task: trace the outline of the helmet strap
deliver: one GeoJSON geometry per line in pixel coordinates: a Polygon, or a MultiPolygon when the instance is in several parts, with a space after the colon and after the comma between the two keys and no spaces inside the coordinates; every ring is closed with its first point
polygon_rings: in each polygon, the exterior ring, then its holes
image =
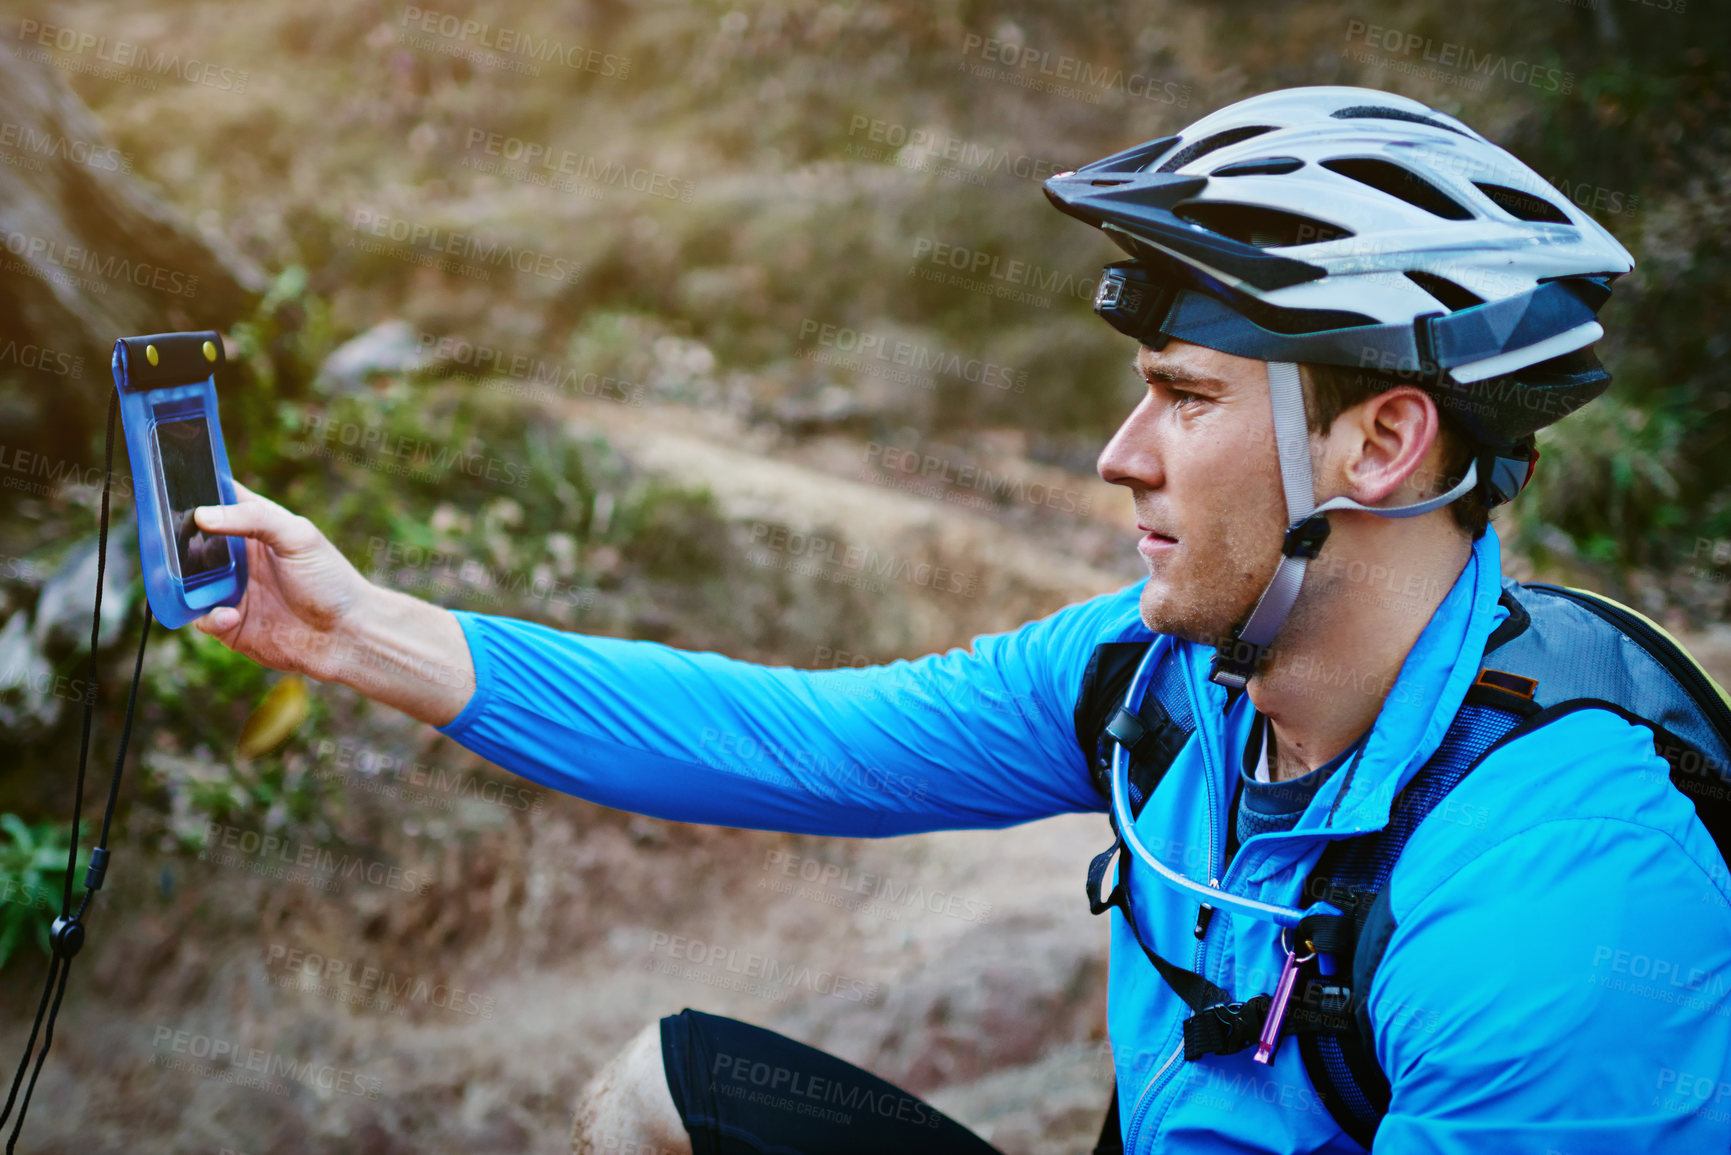
{"type": "Polygon", "coordinates": [[[1230,638],[1218,646],[1211,665],[1210,680],[1231,689],[1242,689],[1259,666],[1266,651],[1286,621],[1299,594],[1309,559],[1316,557],[1328,537],[1329,523],[1323,514],[1336,509],[1352,509],[1386,517],[1413,517],[1438,509],[1471,491],[1478,481],[1478,461],[1471,462],[1463,479],[1444,493],[1403,506],[1371,508],[1343,495],[1315,505],[1308,430],[1298,365],[1292,362],[1267,362],[1276,446],[1289,524],[1282,547],[1282,557],[1271,580],[1246,621],[1233,628],[1230,638]]]}

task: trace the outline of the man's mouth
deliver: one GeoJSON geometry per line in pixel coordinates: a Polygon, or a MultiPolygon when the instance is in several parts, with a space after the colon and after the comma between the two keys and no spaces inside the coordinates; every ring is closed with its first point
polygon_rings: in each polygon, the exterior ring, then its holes
{"type": "Polygon", "coordinates": [[[1155,530],[1150,530],[1139,524],[1138,528],[1144,530],[1145,535],[1138,541],[1138,550],[1146,556],[1175,546],[1178,542],[1175,538],[1155,530]]]}

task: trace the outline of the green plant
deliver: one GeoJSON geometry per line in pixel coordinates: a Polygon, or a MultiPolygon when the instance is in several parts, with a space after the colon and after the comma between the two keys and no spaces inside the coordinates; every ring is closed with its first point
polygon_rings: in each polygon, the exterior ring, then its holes
{"type": "Polygon", "coordinates": [[[59,908],[58,896],[63,888],[67,861],[69,824],[48,822],[31,825],[10,812],[0,814],[0,967],[4,966],[21,939],[31,932],[45,954],[49,949],[48,933],[53,916],[59,908]]]}

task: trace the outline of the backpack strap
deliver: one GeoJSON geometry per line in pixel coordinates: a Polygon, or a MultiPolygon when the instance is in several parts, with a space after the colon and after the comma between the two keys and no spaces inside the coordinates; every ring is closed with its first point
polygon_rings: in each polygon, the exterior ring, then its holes
{"type": "Polygon", "coordinates": [[[1325,898],[1345,912],[1339,916],[1313,916],[1298,923],[1296,939],[1336,957],[1336,973],[1323,976],[1314,961],[1301,965],[1287,1029],[1298,1035],[1301,1054],[1319,1098],[1348,1135],[1368,1148],[1390,1101],[1390,1087],[1375,1058],[1374,1040],[1367,1006],[1372,980],[1396,926],[1388,902],[1388,878],[1413,831],[1480,761],[1499,739],[1540,710],[1530,697],[1531,680],[1510,672],[1485,669],[1472,687],[1435,754],[1395,797],[1388,826],[1373,834],[1331,842],[1306,884],[1306,898],[1325,898]]]}
{"type": "Polygon", "coordinates": [[[1073,714],[1077,738],[1095,786],[1104,799],[1110,800],[1110,774],[1113,742],[1122,742],[1131,756],[1131,805],[1133,814],[1138,812],[1195,728],[1187,697],[1175,678],[1170,657],[1164,660],[1136,716],[1121,708],[1136,670],[1153,641],[1112,642],[1099,644],[1091,655],[1073,714]]]}
{"type": "MultiPolygon", "coordinates": [[[[1492,655],[1527,632],[1533,619],[1507,582],[1499,600],[1509,614],[1489,636],[1479,672],[1436,752],[1392,801],[1389,823],[1378,832],[1332,842],[1305,883],[1305,900],[1325,899],[1344,911],[1342,915],[1302,920],[1295,937],[1335,956],[1335,974],[1323,976],[1314,960],[1301,966],[1285,1029],[1296,1035],[1307,1072],[1320,1100],[1348,1136],[1369,1149],[1392,1096],[1388,1081],[1377,1062],[1367,1003],[1372,981],[1396,926],[1388,900],[1388,879],[1408,840],[1420,824],[1504,736],[1538,713],[1536,678],[1515,670],[1491,668],[1492,655]]],[[[1496,656],[1497,666],[1508,665],[1506,652],[1496,656]]]]}
{"type": "Polygon", "coordinates": [[[1301,939],[1310,931],[1319,947],[1335,950],[1351,983],[1300,970],[1300,984],[1288,1017],[1318,1096],[1347,1134],[1368,1148],[1390,1101],[1389,1084],[1378,1065],[1366,998],[1396,925],[1390,909],[1388,879],[1413,830],[1467,774],[1500,746],[1582,708],[1606,709],[1653,731],[1655,751],[1668,761],[1671,781],[1691,799],[1722,854],[1731,862],[1731,699],[1669,634],[1646,617],[1602,595],[1541,583],[1520,584],[1506,578],[1501,602],[1511,614],[1488,639],[1485,663],[1437,752],[1395,799],[1386,829],[1330,845],[1306,885],[1306,898],[1326,898],[1347,913],[1336,921],[1308,920],[1298,928],[1301,939]]]}
{"type": "MultiPolygon", "coordinates": [[[[1114,745],[1122,746],[1130,760],[1130,807],[1133,821],[1194,730],[1194,718],[1182,674],[1169,649],[1156,666],[1148,689],[1134,714],[1123,707],[1123,698],[1151,642],[1105,643],[1097,646],[1087,669],[1075,712],[1078,739],[1103,797],[1110,797],[1109,775],[1114,745]]],[[[1091,861],[1085,885],[1091,912],[1097,915],[1118,907],[1149,962],[1194,1014],[1183,1024],[1186,1059],[1209,1053],[1231,1054],[1255,1042],[1271,999],[1266,993],[1241,1001],[1201,975],[1163,958],[1151,948],[1137,926],[1129,895],[1129,869],[1121,865],[1112,892],[1101,897],[1105,875],[1126,848],[1113,817],[1114,843],[1091,861]]],[[[1198,939],[1206,928],[1206,914],[1198,916],[1198,939]]]]}

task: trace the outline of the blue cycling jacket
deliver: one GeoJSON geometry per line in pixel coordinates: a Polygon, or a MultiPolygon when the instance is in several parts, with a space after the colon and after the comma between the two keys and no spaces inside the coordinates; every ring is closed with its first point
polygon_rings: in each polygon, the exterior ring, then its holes
{"type": "MultiPolygon", "coordinates": [[[[1388,885],[1397,927],[1368,998],[1378,1060],[1392,1083],[1392,1100],[1375,1152],[1666,1155],[1731,1152],[1731,876],[1688,799],[1672,787],[1648,731],[1602,709],[1581,709],[1505,745],[1470,774],[1414,833],[1388,885]]],[[[442,732],[495,763],[551,788],[607,805],[672,820],[854,837],[1011,825],[1065,812],[1104,810],[1078,746],[1072,714],[1088,658],[1099,642],[1149,640],[1138,613],[1139,583],[946,653],[869,668],[815,671],[763,666],[652,643],[575,635],[500,617],[459,613],[479,679],[473,698],[442,732]]],[[[1265,1067],[1248,1051],[1185,1062],[1179,1024],[1190,1012],[1153,969],[1114,910],[1108,1018],[1128,1153],[1359,1153],[1318,1100],[1291,1037],[1265,1067]]],[[[1221,881],[1231,891],[1292,907],[1328,840],[1384,827],[1394,795],[1437,749],[1500,620],[1500,545],[1492,527],[1409,653],[1353,768],[1330,776],[1291,831],[1257,835],[1243,844],[1221,881]]],[[[1168,864],[1201,881],[1220,874],[1233,786],[1254,706],[1207,680],[1211,648],[1171,638],[1189,685],[1198,728],[1135,821],[1142,840],[1168,864]]],[[[1137,919],[1152,947],[1243,999],[1273,989],[1284,956],[1272,923],[1218,913],[1196,941],[1196,907],[1138,864],[1130,880],[1137,919]]]]}

